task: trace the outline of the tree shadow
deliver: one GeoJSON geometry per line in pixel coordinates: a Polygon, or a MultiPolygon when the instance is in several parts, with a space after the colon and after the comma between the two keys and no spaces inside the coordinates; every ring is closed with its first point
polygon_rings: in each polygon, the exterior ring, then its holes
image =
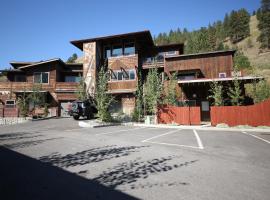
{"type": "Polygon", "coordinates": [[[40,134],[38,135],[32,135],[35,133],[23,132],[16,132],[12,133],[0,134],[0,142],[5,141],[17,140],[24,139],[36,138],[37,137],[44,136],[40,134]]]}
{"type": "MultiPolygon", "coordinates": [[[[109,168],[100,175],[93,179],[94,180],[105,185],[109,187],[115,188],[120,185],[130,184],[134,183],[140,179],[145,179],[149,177],[149,175],[153,174],[157,174],[170,171],[181,167],[185,167],[198,161],[199,160],[194,160],[188,161],[178,164],[169,164],[167,163],[173,159],[174,158],[170,156],[168,157],[164,157],[150,160],[146,161],[141,161],[140,159],[136,159],[132,161],[126,162],[121,163],[112,168],[109,168]]],[[[188,183],[183,182],[182,185],[187,185],[188,183]]],[[[135,186],[133,184],[133,186],[131,188],[135,186]]]]}
{"type": "Polygon", "coordinates": [[[135,146],[117,147],[116,145],[112,145],[110,146],[106,146],[97,148],[93,148],[88,150],[83,151],[72,154],[62,155],[58,153],[54,153],[50,155],[46,156],[43,156],[39,158],[40,161],[50,163],[53,165],[60,167],[68,167],[80,165],[84,165],[90,163],[117,158],[130,155],[130,153],[136,152],[139,150],[137,149],[148,147],[146,146],[135,146]]]}
{"type": "Polygon", "coordinates": [[[47,164],[0,146],[0,156],[3,161],[0,166],[0,199],[11,200],[19,199],[22,200],[46,200],[50,199],[81,200],[92,199],[94,200],[99,199],[135,200],[136,198],[119,191],[104,186],[93,180],[89,180],[77,175],[47,164]]]}
{"type": "Polygon", "coordinates": [[[45,142],[59,139],[64,138],[62,137],[54,137],[56,138],[44,139],[37,140],[27,141],[19,142],[8,144],[2,145],[5,147],[11,149],[15,149],[24,148],[32,146],[38,145],[45,142]]]}

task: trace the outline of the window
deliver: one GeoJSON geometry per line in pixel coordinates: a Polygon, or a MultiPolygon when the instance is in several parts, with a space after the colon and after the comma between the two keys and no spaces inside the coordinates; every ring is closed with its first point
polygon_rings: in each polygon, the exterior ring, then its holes
{"type": "Polygon", "coordinates": [[[105,53],[104,57],[107,58],[111,57],[111,48],[112,47],[108,46],[106,47],[105,48],[104,53],[105,53]]]}
{"type": "Polygon", "coordinates": [[[116,45],[118,46],[113,46],[112,55],[114,57],[123,55],[122,48],[122,46],[120,45],[116,45]]]}
{"type": "Polygon", "coordinates": [[[6,108],[12,108],[16,106],[15,101],[16,100],[6,100],[6,105],[5,103],[6,108]]]}
{"type": "Polygon", "coordinates": [[[65,82],[80,82],[81,78],[82,77],[76,76],[65,76],[65,82]]]}
{"type": "Polygon", "coordinates": [[[135,47],[134,43],[127,43],[129,44],[125,44],[124,51],[124,55],[131,55],[135,54],[135,47]]]}
{"type": "Polygon", "coordinates": [[[117,81],[117,72],[113,71],[111,71],[111,81],[117,81]]]}
{"type": "Polygon", "coordinates": [[[176,55],[176,51],[167,51],[169,52],[165,52],[165,55],[169,56],[172,55],[176,55]]]}
{"type": "Polygon", "coordinates": [[[135,71],[134,70],[130,70],[129,73],[129,78],[130,80],[134,80],[135,78],[135,71]]]}
{"type": "Polygon", "coordinates": [[[49,72],[37,72],[35,73],[34,74],[34,83],[49,83],[49,72]]]}
{"type": "Polygon", "coordinates": [[[195,74],[193,73],[189,74],[179,74],[177,77],[178,80],[191,80],[195,79],[195,74]]]}
{"type": "Polygon", "coordinates": [[[26,76],[22,74],[16,74],[14,77],[14,81],[17,82],[26,82],[26,76]]]}
{"type": "Polygon", "coordinates": [[[117,80],[123,80],[123,72],[119,71],[117,73],[117,80]]]}
{"type": "Polygon", "coordinates": [[[219,73],[219,78],[226,78],[226,73],[219,73]]]}

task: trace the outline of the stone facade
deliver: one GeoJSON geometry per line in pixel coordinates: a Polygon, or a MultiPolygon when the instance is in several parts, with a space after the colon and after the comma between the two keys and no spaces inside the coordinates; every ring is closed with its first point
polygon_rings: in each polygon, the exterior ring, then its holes
{"type": "Polygon", "coordinates": [[[95,87],[96,81],[95,82],[96,74],[96,42],[93,42],[89,43],[84,43],[83,46],[84,57],[83,62],[83,76],[85,79],[85,80],[87,91],[90,95],[90,96],[94,96],[95,91],[95,87]]]}

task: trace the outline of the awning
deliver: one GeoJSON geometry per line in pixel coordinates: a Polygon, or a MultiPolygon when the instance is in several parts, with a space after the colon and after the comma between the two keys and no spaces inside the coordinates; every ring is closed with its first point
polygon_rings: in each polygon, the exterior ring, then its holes
{"type": "MultiPolygon", "coordinates": [[[[200,79],[186,80],[178,80],[178,83],[181,84],[198,83],[206,83],[213,82],[217,81],[215,82],[221,82],[232,81],[236,78],[232,77],[227,77],[229,78],[220,78],[208,79],[204,78],[200,79]]],[[[243,81],[247,83],[251,83],[254,80],[261,80],[265,78],[261,77],[255,77],[249,76],[246,76],[242,77],[237,77],[237,80],[243,81]]]]}
{"type": "Polygon", "coordinates": [[[111,94],[115,94],[128,93],[132,93],[136,92],[136,89],[119,89],[115,90],[108,90],[107,94],[108,93],[111,94]]]}

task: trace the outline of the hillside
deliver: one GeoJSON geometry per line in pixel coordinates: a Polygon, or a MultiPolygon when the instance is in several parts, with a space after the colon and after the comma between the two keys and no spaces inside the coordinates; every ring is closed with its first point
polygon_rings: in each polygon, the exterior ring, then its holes
{"type": "Polygon", "coordinates": [[[244,54],[244,55],[248,57],[251,63],[259,74],[264,75],[269,81],[270,79],[270,51],[263,51],[259,49],[261,43],[257,42],[257,37],[259,36],[260,32],[257,27],[258,23],[256,16],[251,16],[250,21],[250,36],[239,42],[234,45],[229,41],[223,42],[231,48],[235,48],[236,45],[244,54]]]}

